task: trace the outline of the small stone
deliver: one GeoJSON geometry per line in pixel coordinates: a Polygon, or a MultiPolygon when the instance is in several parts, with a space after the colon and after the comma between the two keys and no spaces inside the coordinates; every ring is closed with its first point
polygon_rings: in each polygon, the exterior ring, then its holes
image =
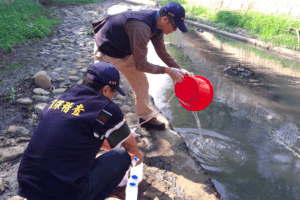
{"type": "Polygon", "coordinates": [[[122,111],[127,113],[128,112],[132,111],[131,110],[131,107],[127,105],[123,105],[121,108],[122,111]]]}
{"type": "Polygon", "coordinates": [[[8,199],[9,200],[24,200],[24,198],[19,196],[15,196],[8,199]]]}
{"type": "Polygon", "coordinates": [[[66,88],[58,88],[60,89],[56,89],[52,91],[54,94],[60,94],[65,92],[66,90],[66,88]]]}
{"type": "Polygon", "coordinates": [[[45,71],[41,71],[37,73],[32,77],[35,79],[35,84],[40,87],[44,89],[49,89],[51,86],[51,79],[47,74],[45,71]]]}
{"type": "Polygon", "coordinates": [[[68,78],[73,81],[78,81],[80,78],[77,76],[69,76],[68,78]]]}
{"type": "Polygon", "coordinates": [[[80,85],[81,85],[83,81],[83,79],[80,80],[75,84],[80,85]]]}
{"type": "Polygon", "coordinates": [[[59,42],[59,40],[58,39],[54,39],[50,42],[54,44],[60,43],[59,42]]]}
{"type": "Polygon", "coordinates": [[[258,83],[259,81],[260,80],[251,79],[247,80],[251,83],[258,83]]]}
{"type": "Polygon", "coordinates": [[[19,137],[17,138],[16,139],[17,144],[18,143],[27,142],[31,140],[31,137],[19,137]]]}
{"type": "Polygon", "coordinates": [[[49,74],[54,75],[58,75],[58,73],[56,72],[52,72],[49,74]]]}
{"type": "Polygon", "coordinates": [[[47,105],[47,103],[40,103],[36,105],[35,104],[34,109],[35,113],[40,116],[42,112],[42,111],[47,105]]]}
{"type": "Polygon", "coordinates": [[[67,73],[71,75],[77,75],[79,73],[76,71],[68,71],[67,73]]]}
{"type": "Polygon", "coordinates": [[[10,147],[5,149],[0,152],[0,163],[1,163],[13,160],[19,157],[24,154],[24,149],[21,147],[10,147]]]}
{"type": "Polygon", "coordinates": [[[76,66],[76,69],[81,69],[83,67],[81,66],[76,66]]]}
{"type": "Polygon", "coordinates": [[[26,104],[24,105],[28,104],[32,104],[34,102],[29,98],[21,98],[16,101],[16,102],[22,104],[26,104]]]}
{"type": "Polygon", "coordinates": [[[54,71],[57,72],[64,70],[61,68],[55,68],[54,71]]]}
{"type": "Polygon", "coordinates": [[[5,135],[9,135],[10,137],[14,137],[22,135],[25,136],[25,135],[29,135],[29,130],[22,126],[18,126],[12,125],[13,126],[9,126],[8,129],[3,132],[5,135]]]}
{"type": "Polygon", "coordinates": [[[253,86],[261,86],[265,84],[262,83],[253,83],[253,86]]]}
{"type": "Polygon", "coordinates": [[[0,194],[4,193],[5,189],[9,187],[7,185],[6,182],[7,182],[6,179],[2,178],[0,178],[0,194]]]}
{"type": "Polygon", "coordinates": [[[65,78],[61,77],[60,77],[55,80],[59,82],[65,81],[65,78]]]}
{"type": "Polygon", "coordinates": [[[85,73],[87,72],[87,68],[83,68],[79,70],[80,72],[85,73]]]}
{"type": "Polygon", "coordinates": [[[80,63],[89,63],[89,61],[84,59],[79,60],[80,63]]]}
{"type": "Polygon", "coordinates": [[[36,88],[32,91],[36,94],[41,95],[47,95],[51,93],[41,88],[36,88]]]}
{"type": "Polygon", "coordinates": [[[74,85],[73,84],[67,83],[63,83],[58,86],[61,88],[70,88],[74,85]]]}
{"type": "Polygon", "coordinates": [[[38,52],[42,55],[49,55],[51,53],[49,52],[38,52]]]}
{"type": "Polygon", "coordinates": [[[66,55],[58,55],[57,57],[61,59],[65,60],[69,57],[66,55]]]}
{"type": "Polygon", "coordinates": [[[37,95],[33,95],[32,98],[36,100],[46,102],[50,100],[52,98],[45,96],[37,95]]]}

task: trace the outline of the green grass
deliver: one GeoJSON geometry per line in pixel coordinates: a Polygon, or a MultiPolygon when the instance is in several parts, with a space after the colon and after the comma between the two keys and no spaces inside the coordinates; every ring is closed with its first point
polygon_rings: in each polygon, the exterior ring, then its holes
{"type": "Polygon", "coordinates": [[[24,43],[27,39],[41,38],[47,35],[51,34],[51,28],[59,22],[58,19],[50,19],[45,17],[53,11],[44,8],[40,5],[31,0],[15,0],[10,4],[5,4],[6,0],[0,0],[0,49],[6,50],[10,50],[14,45],[24,43]]]}
{"type": "Polygon", "coordinates": [[[243,28],[250,31],[250,35],[252,35],[266,42],[270,42],[274,45],[296,50],[300,50],[300,43],[299,45],[296,33],[294,31],[290,33],[285,31],[289,30],[290,25],[294,28],[300,28],[300,20],[294,20],[293,17],[286,15],[281,15],[265,14],[260,12],[250,11],[230,11],[224,10],[214,11],[207,8],[203,6],[192,3],[185,0],[160,0],[158,1],[161,5],[165,5],[166,3],[171,1],[180,3],[186,10],[186,18],[210,25],[222,30],[225,30],[231,32],[236,32],[236,28],[243,28]]]}

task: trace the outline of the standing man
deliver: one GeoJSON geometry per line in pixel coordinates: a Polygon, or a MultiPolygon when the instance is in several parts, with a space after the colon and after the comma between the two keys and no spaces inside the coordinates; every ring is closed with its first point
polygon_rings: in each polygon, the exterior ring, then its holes
{"type": "MultiPolygon", "coordinates": [[[[184,76],[189,75],[189,72],[181,68],[168,52],[165,47],[163,36],[176,31],[177,27],[183,32],[188,32],[184,24],[185,12],[184,8],[178,3],[171,2],[167,4],[158,11],[154,10],[146,10],[137,12],[129,11],[112,16],[99,31],[95,33],[95,38],[94,59],[95,63],[101,61],[107,61],[114,65],[128,80],[136,95],[136,113],[140,120],[140,124],[151,117],[152,111],[149,105],[149,84],[145,72],[155,74],[162,74],[166,73],[170,75],[174,82],[180,82],[184,76]],[[161,66],[152,64],[147,61],[147,44],[151,40],[156,52],[161,59],[168,67],[161,66]]],[[[142,127],[164,130],[166,125],[153,117],[151,120],[143,124],[142,127]]]]}
{"type": "Polygon", "coordinates": [[[118,105],[111,101],[114,94],[117,91],[125,96],[124,92],[119,86],[119,73],[114,66],[105,62],[99,62],[90,67],[81,85],[76,86],[65,93],[44,108],[41,115],[41,119],[33,134],[30,142],[24,153],[18,170],[19,196],[32,200],[103,200],[116,188],[123,178],[131,163],[131,158],[127,151],[140,159],[137,164],[143,162],[144,157],[137,147],[135,139],[131,136],[130,131],[123,114],[118,105]],[[95,158],[103,143],[106,138],[112,150],[96,158],[95,158]],[[124,146],[124,149],[113,149],[120,146],[124,146]]]}

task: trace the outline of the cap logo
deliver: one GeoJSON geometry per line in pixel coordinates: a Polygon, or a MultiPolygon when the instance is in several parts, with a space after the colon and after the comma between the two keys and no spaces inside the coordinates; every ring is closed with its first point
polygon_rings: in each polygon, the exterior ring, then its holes
{"type": "Polygon", "coordinates": [[[116,82],[114,81],[109,81],[109,84],[116,85],[116,82]]]}
{"type": "Polygon", "coordinates": [[[184,20],[186,18],[182,17],[181,20],[184,20]]]}
{"type": "Polygon", "coordinates": [[[172,16],[173,18],[174,16],[174,14],[170,12],[167,13],[172,16]]]}

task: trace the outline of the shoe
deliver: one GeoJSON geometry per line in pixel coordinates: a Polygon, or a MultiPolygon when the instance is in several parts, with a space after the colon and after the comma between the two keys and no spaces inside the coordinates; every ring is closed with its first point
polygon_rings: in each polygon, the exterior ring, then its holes
{"type": "MultiPolygon", "coordinates": [[[[156,117],[153,117],[152,119],[147,122],[141,125],[141,127],[143,127],[147,129],[154,129],[161,130],[165,130],[165,124],[162,122],[158,121],[156,117]]],[[[145,120],[141,118],[138,120],[140,120],[140,124],[141,123],[147,120],[145,120]]]]}

